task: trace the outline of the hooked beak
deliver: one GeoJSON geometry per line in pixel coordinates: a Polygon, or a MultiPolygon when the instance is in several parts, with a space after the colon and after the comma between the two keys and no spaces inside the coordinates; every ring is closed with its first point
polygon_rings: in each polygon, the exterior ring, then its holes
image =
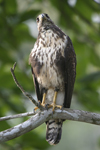
{"type": "Polygon", "coordinates": [[[45,15],[43,14],[41,14],[42,18],[45,18],[45,15]]]}
{"type": "Polygon", "coordinates": [[[44,21],[42,20],[46,19],[45,15],[43,14],[42,13],[39,17],[40,21],[44,21]]]}

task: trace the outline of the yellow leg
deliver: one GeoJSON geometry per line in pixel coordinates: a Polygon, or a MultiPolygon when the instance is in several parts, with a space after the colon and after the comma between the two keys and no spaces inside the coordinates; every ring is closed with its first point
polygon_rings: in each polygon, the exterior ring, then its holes
{"type": "Polygon", "coordinates": [[[54,96],[53,103],[56,104],[57,92],[58,91],[55,91],[54,96]]]}
{"type": "Polygon", "coordinates": [[[44,106],[45,105],[46,93],[44,93],[43,96],[42,104],[40,105],[44,106]]]}
{"type": "MultiPolygon", "coordinates": [[[[46,93],[44,93],[43,96],[42,104],[39,100],[41,106],[45,107],[45,105],[46,93]]],[[[35,111],[40,108],[36,107],[34,109],[35,111]]]]}
{"type": "Polygon", "coordinates": [[[53,107],[53,113],[56,107],[62,109],[62,106],[60,105],[56,105],[57,93],[57,91],[55,91],[53,101],[53,103],[49,105],[49,107],[53,107]]]}

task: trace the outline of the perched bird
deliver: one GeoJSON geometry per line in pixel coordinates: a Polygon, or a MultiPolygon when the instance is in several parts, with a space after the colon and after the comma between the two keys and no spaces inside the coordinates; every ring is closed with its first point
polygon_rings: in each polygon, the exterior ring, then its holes
{"type": "MultiPolygon", "coordinates": [[[[57,27],[47,14],[43,13],[38,16],[36,20],[38,29],[38,37],[33,49],[32,50],[29,57],[29,63],[31,64],[32,72],[33,77],[34,81],[37,98],[41,103],[41,105],[45,107],[46,104],[48,104],[48,107],[52,107],[52,108],[54,112],[56,106],[61,109],[62,107],[69,108],[71,103],[71,101],[74,85],[76,73],[76,57],[74,49],[70,38],[64,32],[63,33],[59,27],[57,27]]],[[[61,138],[62,130],[63,119],[52,119],[46,122],[47,127],[46,136],[46,140],[52,145],[58,144],[61,138]]]]}

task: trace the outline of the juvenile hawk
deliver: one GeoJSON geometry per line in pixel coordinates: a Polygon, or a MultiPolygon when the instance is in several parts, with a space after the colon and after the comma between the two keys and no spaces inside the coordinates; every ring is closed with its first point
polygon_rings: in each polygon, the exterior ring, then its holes
{"type": "MultiPolygon", "coordinates": [[[[72,94],[74,86],[75,79],[76,73],[76,57],[72,43],[69,37],[61,31],[61,29],[56,26],[47,14],[44,13],[39,15],[36,20],[37,21],[38,33],[38,37],[33,49],[32,50],[30,54],[29,61],[31,65],[34,82],[38,101],[41,101],[41,105],[45,106],[45,104],[49,104],[48,108],[49,107],[53,107],[53,112],[55,108],[56,107],[60,108],[62,107],[69,108],[71,103],[72,94]]],[[[53,119],[46,122],[47,126],[46,137],[46,139],[51,145],[59,143],[61,137],[63,120],[61,119],[57,119],[55,120],[53,119]]]]}

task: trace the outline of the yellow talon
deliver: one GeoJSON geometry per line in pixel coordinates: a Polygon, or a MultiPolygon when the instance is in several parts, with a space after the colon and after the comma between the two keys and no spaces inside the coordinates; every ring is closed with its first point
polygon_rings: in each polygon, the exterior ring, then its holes
{"type": "MultiPolygon", "coordinates": [[[[53,101],[53,103],[48,105],[48,108],[53,107],[52,111],[54,112],[55,108],[63,109],[62,108],[62,106],[60,105],[56,105],[57,93],[57,91],[55,91],[53,101]]],[[[41,106],[45,107],[45,106],[46,92],[45,94],[44,92],[43,97],[42,104],[39,100],[41,106]]],[[[40,108],[36,107],[34,109],[35,111],[40,108]]]]}
{"type": "MultiPolygon", "coordinates": [[[[46,93],[44,93],[43,96],[42,104],[39,100],[40,105],[44,107],[45,107],[45,105],[46,93]]],[[[35,111],[40,108],[36,107],[35,106],[34,111],[35,111]]]]}
{"type": "Polygon", "coordinates": [[[63,109],[62,108],[62,106],[61,105],[57,105],[53,103],[49,105],[48,108],[53,107],[52,111],[54,112],[55,108],[63,109]]]}
{"type": "Polygon", "coordinates": [[[62,106],[60,105],[56,105],[57,92],[58,91],[55,91],[53,101],[54,102],[47,107],[50,107],[48,108],[53,107],[52,111],[54,112],[54,111],[56,107],[62,109],[62,106]]]}
{"type": "Polygon", "coordinates": [[[35,106],[34,111],[35,111],[40,108],[36,107],[35,106]]]}

